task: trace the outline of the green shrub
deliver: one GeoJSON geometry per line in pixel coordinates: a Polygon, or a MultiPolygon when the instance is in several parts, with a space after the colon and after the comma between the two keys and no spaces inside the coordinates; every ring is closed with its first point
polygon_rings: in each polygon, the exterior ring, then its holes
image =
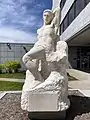
{"type": "Polygon", "coordinates": [[[1,64],[2,68],[2,73],[6,73],[5,65],[3,64],[1,64]]]}
{"type": "Polygon", "coordinates": [[[0,73],[1,73],[5,72],[5,68],[4,64],[0,64],[0,73]]]}
{"type": "Polygon", "coordinates": [[[5,71],[11,73],[14,72],[18,72],[19,70],[19,68],[21,68],[20,62],[18,61],[6,61],[4,64],[4,68],[7,70],[5,71]]]}
{"type": "Polygon", "coordinates": [[[0,64],[0,73],[2,73],[2,64],[0,64]]]}

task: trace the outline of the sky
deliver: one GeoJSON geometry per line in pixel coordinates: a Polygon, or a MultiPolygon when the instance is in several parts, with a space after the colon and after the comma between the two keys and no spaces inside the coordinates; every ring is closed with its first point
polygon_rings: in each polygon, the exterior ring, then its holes
{"type": "Polygon", "coordinates": [[[41,27],[43,22],[42,17],[43,11],[46,9],[52,9],[52,0],[0,0],[0,43],[30,43],[34,43],[36,40],[36,33],[37,29],[41,27]]]}

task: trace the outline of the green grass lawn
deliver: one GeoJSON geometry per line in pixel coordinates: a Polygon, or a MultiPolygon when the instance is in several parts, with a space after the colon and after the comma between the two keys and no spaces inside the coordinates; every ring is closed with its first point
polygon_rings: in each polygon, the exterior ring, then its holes
{"type": "Polygon", "coordinates": [[[22,90],[23,83],[15,82],[2,81],[0,81],[0,91],[13,91],[22,90]]]}
{"type": "MultiPolygon", "coordinates": [[[[0,78],[12,78],[15,79],[13,78],[18,79],[25,79],[26,74],[24,73],[26,72],[21,72],[17,73],[6,73],[0,74],[0,78]]],[[[75,77],[71,76],[68,74],[68,79],[71,80],[77,80],[75,77]]]]}
{"type": "Polygon", "coordinates": [[[18,73],[6,73],[0,74],[0,78],[10,78],[21,79],[25,79],[25,72],[22,72],[18,73]]]}
{"type": "MultiPolygon", "coordinates": [[[[24,83],[16,82],[2,81],[0,81],[0,91],[11,91],[22,90],[22,87],[24,83]]],[[[23,79],[25,78],[25,72],[21,72],[23,73],[13,73],[9,74],[11,73],[0,74],[0,78],[10,78],[23,79]]],[[[68,74],[68,80],[70,81],[73,80],[71,81],[77,80],[77,79],[73,77],[68,74]]]]}

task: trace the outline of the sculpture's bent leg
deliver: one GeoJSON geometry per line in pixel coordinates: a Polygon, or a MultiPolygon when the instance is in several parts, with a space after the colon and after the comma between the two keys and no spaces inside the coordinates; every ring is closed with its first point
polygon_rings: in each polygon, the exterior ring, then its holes
{"type": "Polygon", "coordinates": [[[36,79],[42,81],[43,80],[38,70],[38,60],[45,59],[45,51],[43,47],[39,46],[40,47],[34,47],[28,52],[24,55],[22,59],[27,69],[32,73],[35,78],[36,79]]]}

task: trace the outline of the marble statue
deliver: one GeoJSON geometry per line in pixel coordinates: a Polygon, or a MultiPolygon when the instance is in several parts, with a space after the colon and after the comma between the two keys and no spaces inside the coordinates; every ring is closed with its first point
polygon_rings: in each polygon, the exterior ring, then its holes
{"type": "MultiPolygon", "coordinates": [[[[60,14],[60,10],[61,9],[57,8],[53,10],[54,11],[46,9],[43,13],[43,19],[44,23],[42,27],[41,28],[37,30],[37,41],[34,45],[32,49],[24,55],[22,59],[27,69],[26,73],[26,77],[22,92],[21,101],[21,106],[23,110],[31,111],[29,110],[31,109],[30,102],[31,102],[29,98],[30,97],[29,94],[38,93],[38,94],[47,92],[52,93],[57,92],[54,94],[57,94],[57,104],[55,108],[55,110],[60,111],[67,110],[70,104],[69,102],[68,95],[68,80],[66,70],[66,66],[68,62],[68,50],[66,42],[62,41],[60,41],[59,36],[59,30],[60,14]]],[[[52,108],[48,109],[48,108],[41,107],[43,108],[39,110],[46,110],[48,111],[52,110],[52,108]]],[[[38,111],[39,109],[39,108],[37,109],[38,111]]],[[[44,100],[43,103],[44,105],[44,100]]]]}

